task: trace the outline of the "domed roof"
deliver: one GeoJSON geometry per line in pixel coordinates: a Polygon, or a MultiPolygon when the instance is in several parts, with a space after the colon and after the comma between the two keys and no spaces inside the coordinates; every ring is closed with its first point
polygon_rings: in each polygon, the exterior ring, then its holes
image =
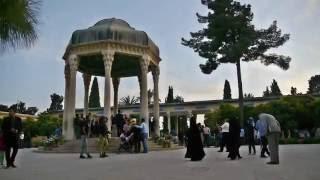
{"type": "Polygon", "coordinates": [[[100,41],[113,41],[144,46],[150,47],[155,54],[159,56],[159,50],[157,46],[153,42],[144,31],[136,30],[132,27],[125,21],[121,19],[112,18],[108,19],[104,19],[99,21],[93,26],[86,29],[78,30],[74,31],[71,38],[69,45],[77,45],[85,43],[92,43],[100,41]]]}

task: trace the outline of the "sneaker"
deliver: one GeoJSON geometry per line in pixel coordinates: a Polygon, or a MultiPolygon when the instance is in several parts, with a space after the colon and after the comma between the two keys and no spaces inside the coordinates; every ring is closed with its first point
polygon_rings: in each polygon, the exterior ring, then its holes
{"type": "Polygon", "coordinates": [[[262,158],[267,158],[267,156],[263,155],[259,156],[262,158]]]}
{"type": "Polygon", "coordinates": [[[85,159],[85,156],[81,155],[80,154],[80,159],[85,159]]]}
{"type": "Polygon", "coordinates": [[[11,165],[12,168],[17,168],[17,167],[13,162],[11,165]]]}
{"type": "Polygon", "coordinates": [[[87,158],[90,159],[93,157],[89,154],[87,154],[87,158]]]}

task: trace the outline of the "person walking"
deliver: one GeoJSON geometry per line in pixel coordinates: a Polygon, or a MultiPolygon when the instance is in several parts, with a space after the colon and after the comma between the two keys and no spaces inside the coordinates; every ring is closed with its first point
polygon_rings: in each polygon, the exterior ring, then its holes
{"type": "Polygon", "coordinates": [[[18,143],[21,131],[22,131],[22,122],[20,118],[18,117],[16,117],[15,112],[13,109],[10,109],[9,112],[9,117],[4,118],[2,126],[2,130],[4,138],[5,144],[6,144],[5,155],[7,164],[6,168],[7,168],[11,167],[16,168],[16,165],[14,164],[16,155],[17,155],[18,151],[18,143]],[[13,149],[12,155],[11,153],[11,149],[13,149]]]}
{"type": "Polygon", "coordinates": [[[230,123],[229,130],[229,153],[228,157],[232,159],[230,160],[235,160],[237,156],[239,160],[240,159],[243,157],[241,157],[239,152],[240,142],[240,129],[241,129],[240,125],[239,120],[235,119],[237,118],[233,118],[228,122],[230,123]]]}
{"type": "Polygon", "coordinates": [[[80,159],[84,159],[85,158],[84,153],[87,155],[87,158],[91,158],[93,157],[89,154],[88,149],[88,145],[86,144],[88,144],[87,140],[89,131],[89,121],[85,119],[89,119],[88,118],[84,119],[85,118],[82,118],[79,123],[80,135],[80,159]]]}
{"type": "Polygon", "coordinates": [[[269,156],[270,154],[270,153],[267,147],[268,143],[266,136],[267,130],[267,126],[265,121],[261,121],[260,117],[259,115],[259,119],[256,123],[256,129],[258,130],[260,138],[261,146],[262,146],[261,151],[260,157],[262,158],[266,158],[267,156],[265,154],[266,152],[269,156]]]}
{"type": "Polygon", "coordinates": [[[217,152],[223,152],[224,147],[226,146],[226,152],[230,151],[229,150],[228,146],[229,142],[228,144],[229,136],[229,123],[227,118],[226,120],[225,118],[224,123],[221,127],[222,137],[220,145],[220,150],[217,152]]]}
{"type": "Polygon", "coordinates": [[[203,142],[204,147],[209,147],[210,146],[210,142],[208,141],[210,141],[210,137],[211,133],[210,129],[206,124],[205,127],[203,129],[204,143],[203,142]]]}
{"type": "Polygon", "coordinates": [[[98,145],[99,143],[100,158],[104,158],[109,156],[106,154],[108,143],[108,137],[107,139],[108,134],[108,130],[106,124],[106,123],[108,119],[105,117],[100,117],[99,119],[98,130],[99,136],[99,140],[98,145]],[[105,120],[106,118],[106,122],[105,120]]]}
{"type": "Polygon", "coordinates": [[[270,152],[270,162],[266,163],[271,165],[275,165],[279,164],[279,141],[281,133],[281,129],[280,124],[276,119],[275,117],[269,114],[265,114],[263,113],[259,115],[259,119],[264,123],[266,124],[267,130],[267,136],[269,144],[270,152]]]}
{"type": "Polygon", "coordinates": [[[201,138],[199,127],[197,126],[195,117],[193,115],[190,120],[190,127],[187,132],[187,151],[185,155],[185,158],[191,158],[191,161],[200,161],[204,158],[205,154],[201,138]]]}
{"type": "Polygon", "coordinates": [[[250,155],[252,151],[251,152],[251,148],[253,151],[253,155],[257,154],[256,153],[255,144],[254,133],[255,129],[254,120],[251,116],[246,123],[245,128],[245,134],[249,150],[249,155],[250,155]]]}

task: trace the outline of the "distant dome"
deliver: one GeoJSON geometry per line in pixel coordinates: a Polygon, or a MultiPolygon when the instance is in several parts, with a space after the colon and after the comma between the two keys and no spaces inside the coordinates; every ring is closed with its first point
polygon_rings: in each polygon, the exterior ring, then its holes
{"type": "Polygon", "coordinates": [[[86,29],[78,30],[74,31],[71,38],[69,45],[79,45],[85,43],[92,43],[102,41],[114,41],[124,43],[134,44],[142,46],[146,46],[150,47],[153,52],[157,55],[159,55],[159,50],[157,46],[153,42],[144,31],[136,30],[132,27],[125,21],[121,19],[112,18],[108,19],[104,19],[99,21],[93,26],[86,29]]]}

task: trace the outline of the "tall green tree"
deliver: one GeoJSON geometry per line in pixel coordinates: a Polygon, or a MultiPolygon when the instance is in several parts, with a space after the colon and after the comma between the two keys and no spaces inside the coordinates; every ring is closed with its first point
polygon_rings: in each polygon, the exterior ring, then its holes
{"type": "Polygon", "coordinates": [[[177,95],[177,97],[176,95],[173,101],[175,103],[183,103],[184,102],[184,98],[181,96],[177,95]]]}
{"type": "Polygon", "coordinates": [[[288,69],[291,58],[283,55],[278,55],[274,53],[269,54],[265,53],[270,49],[279,47],[289,40],[289,34],[282,35],[281,30],[277,28],[277,23],[275,20],[268,29],[256,29],[252,22],[253,18],[253,14],[251,10],[251,5],[243,4],[233,0],[202,0],[203,4],[208,7],[209,11],[208,15],[204,16],[197,14],[198,22],[206,24],[206,27],[199,31],[190,33],[192,38],[188,40],[182,38],[182,44],[191,48],[201,56],[207,60],[206,64],[201,64],[200,67],[203,73],[208,74],[217,69],[219,65],[226,63],[232,63],[236,65],[236,69],[238,81],[240,116],[240,120],[243,121],[243,94],[241,72],[241,61],[247,62],[254,61],[259,61],[265,65],[275,64],[285,70],[288,69]]]}
{"type": "Polygon", "coordinates": [[[269,87],[267,86],[265,91],[263,93],[263,97],[269,97],[270,95],[269,87]]]}
{"type": "Polygon", "coordinates": [[[47,112],[58,111],[58,110],[62,110],[63,108],[62,101],[63,103],[64,98],[61,94],[61,96],[55,93],[54,93],[50,95],[51,101],[50,107],[47,110],[47,112]]]}
{"type": "Polygon", "coordinates": [[[99,108],[101,107],[100,102],[99,88],[98,83],[97,77],[95,77],[92,84],[89,98],[89,108],[99,108]]]}
{"type": "Polygon", "coordinates": [[[228,80],[225,80],[224,89],[223,99],[225,100],[228,99],[232,99],[231,90],[230,84],[228,80]]]}
{"type": "Polygon", "coordinates": [[[291,91],[290,92],[292,93],[290,94],[294,96],[297,95],[297,88],[293,87],[291,87],[291,91]]]}
{"type": "Polygon", "coordinates": [[[309,80],[309,83],[308,92],[306,93],[311,94],[320,94],[320,75],[314,75],[316,76],[312,76],[309,80]]]}
{"type": "Polygon", "coordinates": [[[282,96],[282,94],[277,82],[274,78],[270,87],[271,90],[270,95],[273,96],[282,96]]]}
{"type": "Polygon", "coordinates": [[[168,90],[168,94],[165,100],[165,103],[173,103],[174,102],[173,87],[171,86],[169,86],[168,90]]]}
{"type": "Polygon", "coordinates": [[[30,47],[34,43],[37,38],[37,34],[36,27],[39,23],[38,16],[40,8],[41,0],[1,0],[0,3],[0,53],[7,49],[11,48],[13,49],[21,47],[30,47]]]}

